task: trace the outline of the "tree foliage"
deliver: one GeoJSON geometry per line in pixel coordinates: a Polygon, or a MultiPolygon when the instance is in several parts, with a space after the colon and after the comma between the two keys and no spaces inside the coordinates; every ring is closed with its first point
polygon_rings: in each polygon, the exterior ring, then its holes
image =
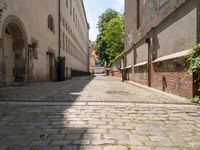
{"type": "MultiPolygon", "coordinates": [[[[190,69],[189,67],[190,71],[191,71],[196,74],[198,82],[200,79],[200,44],[198,44],[194,46],[191,52],[188,56],[188,60],[190,63],[190,69]]],[[[193,98],[193,102],[198,103],[200,104],[200,96],[196,96],[193,98]]],[[[199,86],[199,90],[200,92],[200,88],[199,86]]]]}
{"type": "Polygon", "coordinates": [[[113,19],[106,25],[105,32],[106,33],[104,38],[107,45],[107,49],[106,49],[108,56],[108,57],[110,61],[112,60],[121,53],[124,48],[124,42],[123,38],[124,32],[124,20],[122,16],[120,16],[118,17],[113,19]]]}
{"type": "Polygon", "coordinates": [[[108,9],[99,17],[99,21],[97,26],[99,30],[100,33],[99,34],[97,37],[96,46],[95,44],[96,53],[99,57],[102,62],[106,61],[108,65],[116,56],[117,56],[123,51],[124,47],[124,39],[123,41],[124,33],[124,17],[122,16],[116,11],[112,9],[108,9]]]}
{"type": "Polygon", "coordinates": [[[108,9],[103,13],[99,16],[99,20],[97,26],[100,32],[103,32],[104,31],[107,24],[107,23],[111,22],[109,21],[111,20],[118,17],[119,15],[119,13],[118,12],[114,10],[109,8],[110,9],[108,9]]]}
{"type": "Polygon", "coordinates": [[[198,44],[194,46],[191,52],[188,57],[188,59],[190,62],[190,70],[197,75],[198,80],[200,80],[200,44],[198,44]]]}

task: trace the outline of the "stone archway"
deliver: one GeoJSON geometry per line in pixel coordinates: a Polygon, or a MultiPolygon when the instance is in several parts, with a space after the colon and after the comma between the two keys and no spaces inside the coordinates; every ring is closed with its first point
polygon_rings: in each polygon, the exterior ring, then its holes
{"type": "Polygon", "coordinates": [[[27,70],[26,66],[27,58],[27,40],[23,24],[22,23],[18,18],[14,16],[11,16],[6,19],[4,23],[2,32],[3,34],[3,49],[2,54],[3,52],[2,59],[2,64],[3,68],[2,73],[2,81],[6,84],[16,82],[26,82],[27,80],[27,70]]]}

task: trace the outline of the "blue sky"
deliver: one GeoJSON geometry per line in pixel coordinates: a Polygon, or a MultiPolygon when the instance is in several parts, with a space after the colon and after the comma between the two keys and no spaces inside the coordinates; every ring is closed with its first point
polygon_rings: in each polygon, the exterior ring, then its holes
{"type": "Polygon", "coordinates": [[[96,28],[98,20],[98,18],[107,8],[111,8],[115,9],[121,13],[123,14],[124,10],[124,0],[82,0],[84,1],[87,17],[89,23],[91,28],[90,31],[90,39],[91,41],[95,41],[98,33],[98,29],[96,28]]]}

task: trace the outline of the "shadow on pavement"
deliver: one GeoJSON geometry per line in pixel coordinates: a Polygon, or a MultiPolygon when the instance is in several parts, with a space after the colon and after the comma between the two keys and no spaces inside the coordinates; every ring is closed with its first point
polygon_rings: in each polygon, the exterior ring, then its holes
{"type": "Polygon", "coordinates": [[[83,89],[88,84],[96,77],[94,76],[86,76],[84,77],[77,77],[71,80],[69,80],[62,82],[56,82],[40,83],[36,83],[25,86],[20,86],[8,87],[1,89],[0,90],[0,101],[10,101],[35,102],[43,102],[48,101],[46,102],[52,101],[56,102],[57,101],[74,101],[83,89]]]}
{"type": "MultiPolygon", "coordinates": [[[[81,112],[83,106],[79,106],[73,107],[74,101],[79,97],[79,93],[96,77],[91,75],[91,77],[83,78],[70,83],[61,88],[54,91],[49,95],[43,97],[37,100],[37,105],[27,103],[23,105],[23,100],[16,105],[11,103],[9,104],[0,105],[0,149],[3,150],[76,150],[80,149],[81,145],[89,144],[89,137],[84,136],[87,132],[88,126],[86,122],[81,119],[86,117],[81,112]],[[57,105],[48,106],[39,103],[44,101],[45,102],[58,102],[57,105]],[[61,101],[71,101],[63,106],[58,103],[61,101]]],[[[83,146],[80,150],[86,150],[83,146]]],[[[29,100],[25,102],[33,102],[29,100]]]]}
{"type": "Polygon", "coordinates": [[[41,107],[35,106],[0,106],[0,121],[1,125],[0,130],[0,149],[3,150],[62,150],[66,149],[73,150],[77,150],[80,145],[84,144],[85,140],[83,141],[84,135],[87,131],[86,124],[81,124],[81,121],[77,120],[73,115],[73,110],[75,114],[75,109],[71,109],[70,108],[71,112],[67,111],[70,106],[39,106],[41,107]],[[68,114],[71,116],[68,119],[68,114]]]}

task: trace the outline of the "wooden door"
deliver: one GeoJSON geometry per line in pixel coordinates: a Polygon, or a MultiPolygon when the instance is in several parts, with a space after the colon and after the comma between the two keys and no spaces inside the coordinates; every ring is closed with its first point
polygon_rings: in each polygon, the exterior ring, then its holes
{"type": "Polygon", "coordinates": [[[14,44],[14,40],[12,36],[7,34],[5,34],[4,41],[4,56],[6,67],[6,83],[10,83],[15,81],[15,68],[14,70],[15,63],[14,65],[15,59],[14,44]]]}

